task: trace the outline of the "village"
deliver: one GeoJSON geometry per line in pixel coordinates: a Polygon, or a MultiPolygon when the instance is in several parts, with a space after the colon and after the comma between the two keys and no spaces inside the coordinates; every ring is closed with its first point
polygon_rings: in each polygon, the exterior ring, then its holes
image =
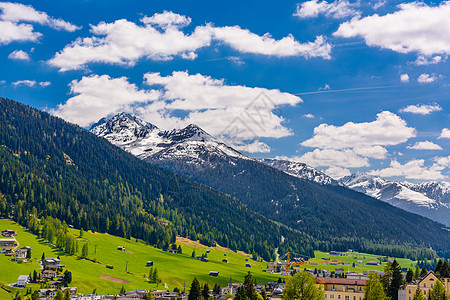
{"type": "MultiPolygon", "coordinates": [[[[326,299],[359,300],[363,299],[366,286],[366,282],[371,274],[382,276],[384,272],[376,269],[364,271],[360,273],[345,270],[352,265],[339,258],[352,254],[351,249],[348,254],[344,252],[330,251],[327,256],[314,261],[296,257],[291,258],[288,252],[286,259],[267,263],[267,267],[264,272],[280,275],[278,281],[255,284],[254,288],[259,294],[263,294],[266,299],[281,299],[287,282],[299,271],[308,272],[315,280],[316,284],[323,289],[326,299]],[[328,266],[327,270],[316,267],[320,266],[328,266]]],[[[76,300],[117,299],[147,299],[151,298],[157,300],[187,300],[189,295],[185,285],[183,290],[175,289],[171,291],[164,285],[166,289],[151,290],[143,289],[136,289],[128,292],[123,288],[119,294],[104,295],[95,293],[83,294],[79,293],[77,287],[68,285],[72,282],[72,274],[63,263],[59,257],[47,257],[43,255],[39,261],[40,271],[35,271],[31,274],[23,274],[18,277],[16,282],[8,284],[8,286],[27,291],[36,299],[54,299],[59,294],[70,295],[70,299],[76,300]],[[39,284],[41,288],[32,292],[26,288],[31,283],[39,284]]],[[[405,273],[402,277],[406,283],[401,285],[398,291],[398,299],[405,300],[412,300],[414,294],[419,287],[425,298],[439,280],[448,292],[450,292],[450,278],[443,277],[432,271],[423,272],[418,277],[407,282],[405,273]]],[[[20,244],[16,237],[17,233],[10,229],[6,229],[1,232],[2,236],[0,240],[0,252],[12,261],[25,262],[30,259],[33,249],[29,246],[20,244]]],[[[208,297],[216,299],[229,299],[235,297],[238,290],[245,283],[239,282],[233,282],[231,278],[229,284],[223,288],[217,285],[212,289],[208,291],[208,297]]],[[[357,260],[353,267],[359,264],[367,266],[379,266],[382,261],[357,260]]],[[[208,250],[200,256],[192,252],[192,257],[208,264],[208,250]]],[[[181,252],[181,247],[164,249],[169,253],[176,254],[181,252]]],[[[219,277],[219,271],[211,270],[208,275],[212,277],[219,277]]],[[[154,261],[144,261],[146,267],[153,269],[154,261]]],[[[116,251],[127,251],[125,247],[118,245],[116,251]]],[[[248,258],[246,260],[245,267],[251,268],[248,258]]],[[[224,257],[221,262],[228,263],[228,259],[224,257]]]]}

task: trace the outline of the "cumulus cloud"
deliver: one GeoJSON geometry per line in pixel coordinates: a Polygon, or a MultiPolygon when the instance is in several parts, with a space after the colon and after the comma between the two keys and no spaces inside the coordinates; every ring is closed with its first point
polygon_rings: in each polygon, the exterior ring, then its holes
{"type": "Polygon", "coordinates": [[[413,62],[415,65],[419,66],[435,64],[445,61],[446,61],[447,57],[447,56],[436,55],[436,56],[429,57],[422,55],[418,55],[417,59],[413,62]]]}
{"type": "Polygon", "coordinates": [[[290,160],[296,160],[307,164],[314,167],[324,167],[335,166],[353,168],[367,167],[370,166],[367,158],[359,156],[351,150],[347,149],[343,150],[327,149],[315,149],[314,151],[306,153],[299,157],[290,158],[290,160]]]}
{"type": "Polygon", "coordinates": [[[423,73],[418,77],[417,81],[420,83],[426,84],[435,82],[437,80],[437,76],[434,74],[429,74],[423,73]]]}
{"type": "Polygon", "coordinates": [[[366,44],[370,46],[376,46],[402,53],[416,52],[426,56],[450,53],[450,37],[449,31],[450,25],[450,1],[443,1],[437,6],[430,6],[418,1],[398,5],[399,11],[381,16],[377,14],[361,18],[356,17],[351,20],[340,25],[334,35],[340,37],[348,38],[360,36],[365,39],[366,44]]]}
{"type": "Polygon", "coordinates": [[[399,110],[401,111],[399,112],[426,115],[430,114],[433,112],[442,111],[442,109],[439,104],[435,103],[427,105],[422,104],[418,105],[409,105],[406,107],[399,110]]]}
{"type": "Polygon", "coordinates": [[[327,17],[331,17],[337,19],[341,18],[359,16],[361,11],[356,10],[357,4],[353,4],[346,0],[337,0],[333,2],[321,1],[316,0],[312,0],[298,4],[294,15],[300,18],[314,18],[323,15],[327,17]]]}
{"type": "Polygon", "coordinates": [[[383,177],[405,177],[406,179],[429,180],[438,180],[447,178],[440,172],[444,169],[449,167],[450,158],[447,162],[447,158],[436,158],[435,163],[431,166],[425,166],[425,161],[422,159],[412,160],[404,164],[402,164],[396,160],[391,161],[389,168],[375,170],[368,172],[368,174],[383,177]]]}
{"type": "Polygon", "coordinates": [[[8,21],[4,21],[0,19],[0,44],[8,44],[15,41],[22,41],[20,42],[28,41],[35,41],[43,35],[39,32],[35,32],[33,26],[29,24],[18,24],[8,21]]]}
{"type": "Polygon", "coordinates": [[[432,142],[428,141],[422,141],[420,142],[416,142],[413,146],[409,146],[407,147],[408,149],[423,150],[443,150],[442,147],[432,142]]]}
{"type": "Polygon", "coordinates": [[[63,118],[68,121],[85,127],[105,116],[123,111],[128,112],[132,112],[132,106],[137,104],[146,103],[157,100],[159,96],[159,92],[152,90],[151,91],[141,90],[134,84],[129,83],[127,77],[113,78],[107,75],[98,76],[94,75],[85,77],[80,80],[75,80],[70,83],[70,93],[75,95],[67,100],[64,104],[60,104],[54,109],[49,112],[63,118]]]}
{"type": "Polygon", "coordinates": [[[401,82],[406,83],[408,83],[410,79],[408,74],[404,73],[406,74],[401,74],[400,77],[401,82]]]}
{"type": "Polygon", "coordinates": [[[43,82],[39,82],[39,85],[42,87],[46,87],[51,85],[51,82],[49,81],[45,81],[43,82]]]}
{"type": "Polygon", "coordinates": [[[61,19],[56,19],[49,16],[44,12],[37,11],[31,6],[18,3],[4,2],[0,2],[0,9],[2,12],[0,15],[0,19],[4,21],[8,21],[16,24],[20,22],[39,23],[37,24],[45,25],[57,30],[63,30],[72,32],[81,28],[61,19]]]}
{"type": "Polygon", "coordinates": [[[292,135],[291,130],[283,125],[284,119],[280,114],[279,107],[283,105],[295,105],[302,102],[299,97],[273,89],[268,89],[235,85],[227,85],[223,79],[216,79],[199,74],[191,75],[186,72],[174,72],[170,76],[162,76],[158,73],[148,73],[144,75],[144,82],[147,88],[139,89],[135,84],[129,83],[128,78],[112,78],[106,75],[101,76],[95,75],[84,77],[79,81],[74,81],[70,84],[72,97],[51,112],[69,121],[86,127],[102,117],[124,111],[135,114],[163,128],[180,128],[192,123],[198,125],[214,136],[221,138],[240,150],[248,152],[270,152],[269,146],[258,140],[262,137],[277,138],[292,135]]]}
{"type": "Polygon", "coordinates": [[[447,138],[450,139],[450,129],[447,128],[443,128],[441,133],[439,137],[437,138],[439,139],[443,138],[447,138]]]}
{"type": "Polygon", "coordinates": [[[7,58],[18,60],[30,60],[30,58],[28,53],[21,50],[15,50],[7,56],[9,57],[7,58]]]}
{"type": "Polygon", "coordinates": [[[215,27],[211,24],[196,27],[191,33],[185,33],[182,28],[192,22],[190,18],[170,12],[165,12],[141,19],[142,25],[122,19],[111,23],[102,22],[97,25],[91,25],[92,37],[80,38],[68,45],[51,59],[48,63],[64,71],[83,68],[89,63],[93,62],[126,65],[133,65],[140,59],[145,58],[155,60],[170,60],[176,57],[193,60],[197,57],[197,51],[204,47],[210,46],[213,41],[227,45],[240,52],[279,57],[293,56],[330,58],[331,47],[321,35],[313,42],[299,43],[291,34],[279,40],[274,39],[268,34],[260,36],[238,26],[215,27]]]}
{"type": "Polygon", "coordinates": [[[376,120],[372,122],[367,122],[359,123],[349,122],[341,126],[337,126],[325,124],[320,125],[314,129],[314,137],[301,143],[302,146],[310,147],[339,149],[348,148],[381,146],[396,145],[402,143],[415,136],[416,132],[414,128],[408,127],[405,121],[395,114],[388,111],[385,111],[378,114],[376,120]]]}
{"type": "Polygon", "coordinates": [[[337,180],[343,177],[351,175],[350,169],[333,166],[324,171],[327,175],[337,180]]]}
{"type": "Polygon", "coordinates": [[[302,116],[308,119],[313,119],[316,117],[314,115],[309,113],[310,114],[305,114],[302,116]]]}

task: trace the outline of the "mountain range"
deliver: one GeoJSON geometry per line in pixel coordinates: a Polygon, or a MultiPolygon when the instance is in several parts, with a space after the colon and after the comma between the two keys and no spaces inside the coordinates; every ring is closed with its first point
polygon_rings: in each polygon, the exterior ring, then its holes
{"type": "Polygon", "coordinates": [[[417,224],[430,221],[348,188],[343,182],[335,180],[323,173],[304,164],[278,160],[258,160],[246,156],[211,136],[196,125],[189,125],[183,129],[161,130],[152,124],[125,113],[121,113],[108,119],[104,118],[92,126],[90,131],[100,137],[144,160],[175,172],[237,198],[250,208],[268,218],[313,237],[318,247],[325,247],[329,245],[360,248],[368,241],[378,240],[379,243],[413,243],[408,236],[421,239],[426,237],[417,237],[417,224]]]}

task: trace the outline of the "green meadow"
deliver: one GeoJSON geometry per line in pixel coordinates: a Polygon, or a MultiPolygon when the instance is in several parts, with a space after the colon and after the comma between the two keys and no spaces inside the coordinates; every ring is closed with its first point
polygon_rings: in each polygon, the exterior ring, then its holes
{"type": "MultiPolygon", "coordinates": [[[[88,243],[89,250],[88,258],[99,262],[95,263],[76,256],[67,255],[47,242],[34,235],[16,223],[10,220],[0,219],[0,230],[7,229],[12,229],[19,233],[16,237],[21,246],[31,246],[33,250],[31,262],[21,263],[10,261],[8,257],[0,254],[0,285],[15,283],[20,274],[32,274],[33,270],[40,271],[38,262],[43,254],[47,257],[51,256],[55,257],[60,256],[61,262],[73,275],[73,280],[71,286],[77,286],[80,293],[88,293],[95,290],[100,294],[109,294],[118,293],[123,285],[126,290],[141,289],[164,289],[165,283],[171,291],[176,287],[183,291],[185,282],[187,291],[194,277],[198,278],[202,284],[206,282],[211,286],[217,283],[224,287],[231,279],[235,282],[242,282],[246,274],[249,270],[258,283],[265,283],[276,280],[281,276],[262,272],[268,266],[266,262],[253,261],[249,256],[242,253],[236,253],[228,249],[220,247],[207,247],[186,239],[178,239],[177,244],[181,245],[183,254],[172,254],[145,244],[134,239],[129,240],[122,238],[100,233],[84,232],[83,238],[78,238],[80,255],[83,243],[88,243]],[[147,261],[153,261],[162,283],[158,284],[148,282],[146,278],[150,268],[145,266],[147,261]],[[204,262],[191,257],[193,249],[198,257],[210,250],[207,256],[210,262],[204,262]],[[209,271],[219,271],[219,277],[209,276],[209,271]],[[126,252],[117,250],[117,246],[125,246],[126,252]],[[113,269],[107,268],[106,265],[112,265],[113,269]],[[252,267],[245,267],[247,262],[252,267]],[[228,263],[221,262],[227,258],[228,263]]],[[[0,298],[8,300],[11,295],[0,289],[0,298]]],[[[79,236],[80,230],[69,229],[74,236],[79,236]]],[[[36,285],[31,285],[32,288],[40,288],[36,285]]]]}
{"type": "MultiPolygon", "coordinates": [[[[386,259],[385,256],[374,255],[370,254],[354,252],[346,252],[347,256],[337,256],[331,255],[325,252],[315,251],[315,258],[308,260],[311,262],[317,262],[317,264],[302,265],[302,266],[298,268],[318,269],[334,271],[337,268],[344,268],[344,272],[356,272],[361,273],[364,271],[372,270],[383,271],[386,259]],[[341,261],[345,263],[349,263],[351,265],[335,265],[325,264],[325,263],[333,260],[341,261]],[[366,265],[367,261],[376,261],[380,262],[381,259],[381,263],[377,266],[371,265],[366,265]],[[323,258],[327,258],[330,260],[323,260],[323,258]],[[352,267],[354,263],[355,267],[352,267]]],[[[398,261],[402,268],[408,268],[415,269],[416,262],[408,259],[400,258],[388,257],[387,259],[391,260],[395,259],[398,261]]]]}

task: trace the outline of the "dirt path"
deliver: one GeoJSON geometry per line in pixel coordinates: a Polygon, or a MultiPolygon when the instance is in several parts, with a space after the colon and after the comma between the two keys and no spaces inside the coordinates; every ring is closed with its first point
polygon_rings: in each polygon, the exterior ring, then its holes
{"type": "Polygon", "coordinates": [[[129,281],[124,279],[111,276],[104,274],[103,275],[101,272],[100,277],[103,279],[114,282],[118,283],[125,284],[129,283],[129,281]]]}

